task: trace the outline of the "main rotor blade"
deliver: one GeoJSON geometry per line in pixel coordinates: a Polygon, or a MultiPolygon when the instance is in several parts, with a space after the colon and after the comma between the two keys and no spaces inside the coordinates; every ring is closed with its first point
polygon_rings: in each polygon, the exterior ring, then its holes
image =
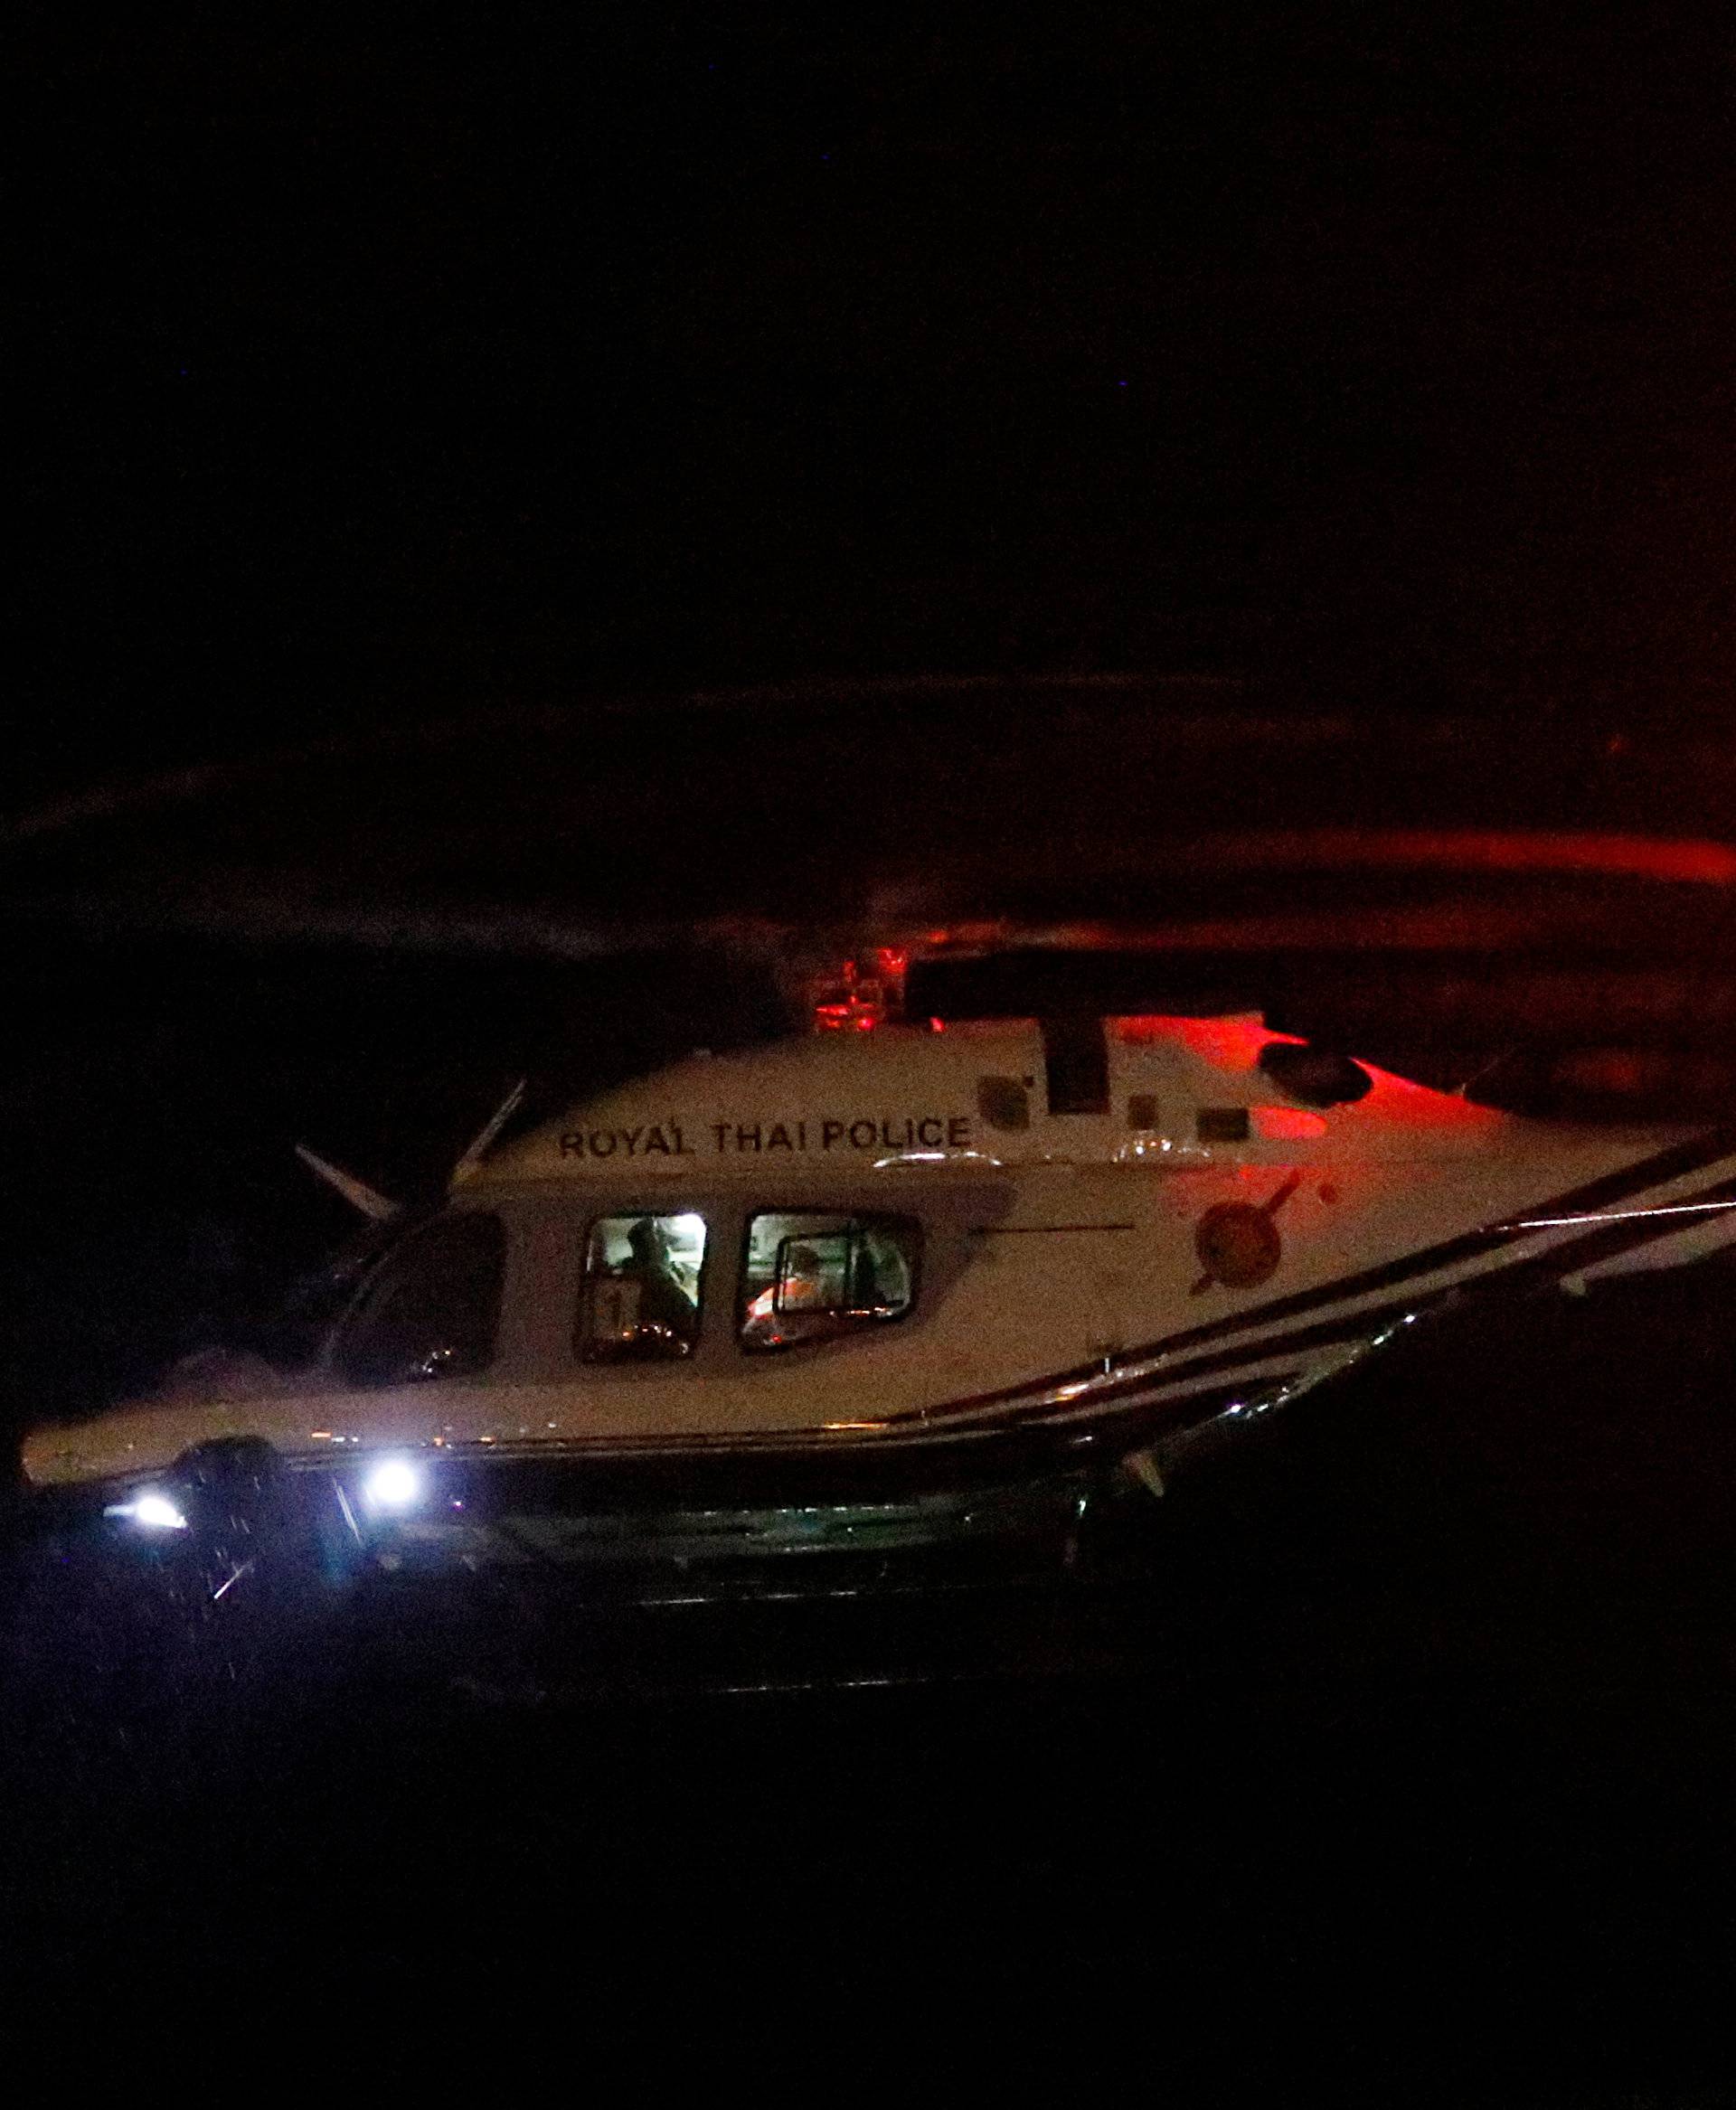
{"type": "Polygon", "coordinates": [[[360,1179],[298,1143],[294,1146],[297,1156],[317,1177],[329,1185],[363,1215],[374,1222],[387,1222],[400,1212],[400,1204],[379,1192],[360,1179]]]}

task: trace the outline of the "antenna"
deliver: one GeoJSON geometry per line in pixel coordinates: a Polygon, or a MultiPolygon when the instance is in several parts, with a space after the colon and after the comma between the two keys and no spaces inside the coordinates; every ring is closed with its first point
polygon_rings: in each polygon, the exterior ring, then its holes
{"type": "Polygon", "coordinates": [[[514,1085],[484,1126],[458,1158],[451,1175],[451,1184],[461,1184],[476,1172],[500,1133],[520,1105],[525,1093],[527,1080],[522,1077],[514,1085]]]}

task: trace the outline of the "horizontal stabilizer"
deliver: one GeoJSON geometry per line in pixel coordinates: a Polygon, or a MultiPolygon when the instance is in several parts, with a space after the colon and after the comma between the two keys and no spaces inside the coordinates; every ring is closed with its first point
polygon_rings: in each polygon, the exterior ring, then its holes
{"type": "Polygon", "coordinates": [[[295,1147],[297,1154],[310,1170],[371,1220],[378,1222],[387,1221],[399,1213],[399,1204],[380,1193],[363,1182],[298,1143],[295,1147]]]}

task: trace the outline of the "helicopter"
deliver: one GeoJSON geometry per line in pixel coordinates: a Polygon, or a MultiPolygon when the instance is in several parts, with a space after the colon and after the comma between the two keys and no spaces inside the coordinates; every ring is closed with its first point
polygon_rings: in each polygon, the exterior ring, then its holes
{"type": "Polygon", "coordinates": [[[1162,1494],[1174,1473],[1468,1298],[1695,1263],[1736,1242],[1736,1130],[1717,1123],[1542,1120],[1410,1078],[1233,1009],[969,1017],[928,1010],[909,948],[880,947],[809,989],[809,1031],[750,1050],[689,1055],[515,1133],[510,1097],[460,1160],[435,1206],[407,1210],[309,1151],[305,1160],[370,1220],[369,1265],[309,1361],[287,1371],[251,1358],[195,1357],[154,1395],[26,1435],[23,1470],[40,1500],[101,1517],[122,1540],[165,1545],[266,1498],[338,1562],[429,1571],[901,1551],[1033,1536],[1071,1544],[1093,1508],[1162,1494]]]}

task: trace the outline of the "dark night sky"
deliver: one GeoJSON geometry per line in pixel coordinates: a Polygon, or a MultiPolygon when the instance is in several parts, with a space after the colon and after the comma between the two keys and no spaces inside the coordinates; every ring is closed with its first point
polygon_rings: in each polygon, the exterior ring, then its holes
{"type": "Polygon", "coordinates": [[[29,741],[16,782],[458,705],[836,671],[1244,667],[1310,692],[1477,704],[1572,692],[1670,716],[1716,713],[1730,674],[1730,59],[1726,32],[1678,9],[1590,21],[1580,9],[1123,7],[1024,22],[989,12],[882,38],[822,13],[745,8],[675,24],[638,5],[377,21],[339,8],[118,20],[44,64],[36,110],[40,198],[22,601],[29,741]]]}

